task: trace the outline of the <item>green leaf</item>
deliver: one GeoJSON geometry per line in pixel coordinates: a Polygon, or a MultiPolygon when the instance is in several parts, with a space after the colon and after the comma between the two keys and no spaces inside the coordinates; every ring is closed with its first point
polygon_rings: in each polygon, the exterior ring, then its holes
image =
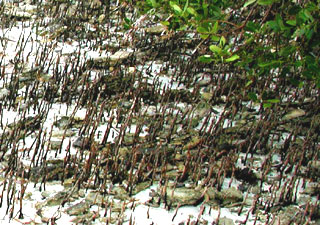
{"type": "Polygon", "coordinates": [[[125,23],[130,24],[132,24],[131,20],[129,18],[125,17],[124,19],[125,23]]]}
{"type": "Polygon", "coordinates": [[[168,21],[161,21],[160,23],[165,26],[169,26],[170,24],[170,22],[168,21]]]}
{"type": "Polygon", "coordinates": [[[286,22],[287,24],[292,26],[296,26],[296,20],[287,20],[286,22]]]}
{"type": "Polygon", "coordinates": [[[150,2],[153,8],[156,8],[160,5],[154,0],[148,0],[149,4],[150,2]]]}
{"type": "Polygon", "coordinates": [[[208,6],[210,6],[206,3],[203,3],[202,6],[203,14],[206,19],[208,16],[208,6]]]}
{"type": "Polygon", "coordinates": [[[247,45],[253,42],[254,41],[254,37],[252,36],[246,40],[245,44],[247,45]]]}
{"type": "Polygon", "coordinates": [[[286,57],[290,56],[290,55],[295,53],[297,50],[296,46],[293,46],[289,45],[291,46],[286,46],[280,49],[279,54],[279,56],[286,57]]]}
{"type": "Polygon", "coordinates": [[[251,21],[247,21],[249,22],[246,24],[245,30],[253,32],[255,32],[259,29],[260,25],[251,21]]]}
{"type": "Polygon", "coordinates": [[[207,34],[202,34],[199,36],[203,39],[206,39],[210,36],[207,34]]]}
{"type": "Polygon", "coordinates": [[[219,47],[215,45],[210,45],[209,49],[213,52],[219,54],[221,53],[222,49],[219,47]]]}
{"type": "Polygon", "coordinates": [[[313,16],[311,14],[308,9],[303,9],[301,10],[300,10],[298,14],[298,18],[300,18],[303,22],[307,22],[309,20],[313,22],[314,20],[313,16]]]}
{"type": "Polygon", "coordinates": [[[181,26],[176,30],[178,31],[185,31],[188,27],[188,25],[184,24],[186,25],[181,26]]]}
{"type": "Polygon", "coordinates": [[[312,38],[313,34],[314,30],[313,32],[313,29],[308,28],[311,26],[305,26],[309,29],[306,29],[305,35],[308,40],[310,40],[312,38]]]}
{"type": "Polygon", "coordinates": [[[258,3],[259,5],[266,6],[271,5],[276,1],[274,0],[258,0],[257,4],[258,3]]]}
{"type": "Polygon", "coordinates": [[[269,99],[268,98],[267,103],[274,103],[272,104],[277,103],[278,103],[281,101],[278,99],[269,99]]]}
{"type": "Polygon", "coordinates": [[[218,42],[220,39],[220,37],[218,36],[212,35],[211,38],[212,41],[218,42]]]}
{"type": "Polygon", "coordinates": [[[171,1],[169,3],[171,7],[178,15],[182,15],[182,11],[183,12],[179,5],[178,6],[175,2],[171,1]]]}
{"type": "Polygon", "coordinates": [[[249,0],[242,6],[245,7],[246,7],[256,2],[256,0],[249,0]]]}
{"type": "Polygon", "coordinates": [[[199,57],[198,56],[198,60],[203,63],[211,63],[213,60],[210,55],[204,55],[199,57]]]}
{"type": "Polygon", "coordinates": [[[234,55],[230,57],[231,58],[226,59],[226,62],[231,62],[236,60],[240,58],[238,55],[234,55]]]}
{"type": "Polygon", "coordinates": [[[183,16],[187,10],[187,9],[189,5],[189,0],[186,0],[186,1],[182,14],[183,16]]]}
{"type": "Polygon", "coordinates": [[[311,56],[312,55],[307,55],[307,57],[306,55],[304,59],[305,61],[308,65],[313,64],[317,63],[316,62],[316,61],[315,57],[311,56]]]}
{"type": "Polygon", "coordinates": [[[309,11],[313,12],[311,11],[316,11],[318,8],[316,4],[312,2],[308,2],[306,5],[306,7],[309,11]]]}
{"type": "Polygon", "coordinates": [[[211,31],[212,34],[216,34],[217,32],[219,27],[218,22],[219,21],[216,21],[211,31]]]}
{"type": "Polygon", "coordinates": [[[268,21],[266,24],[272,29],[277,32],[278,31],[280,30],[279,24],[275,21],[268,21]]]}
{"type": "Polygon", "coordinates": [[[315,64],[309,64],[307,67],[308,70],[316,74],[317,73],[318,73],[320,69],[319,66],[318,66],[315,64]]]}
{"type": "Polygon", "coordinates": [[[298,60],[294,62],[294,66],[297,67],[301,67],[303,65],[303,61],[302,60],[298,60]]]}
{"type": "Polygon", "coordinates": [[[225,45],[226,41],[225,37],[223,35],[220,39],[220,44],[219,42],[220,46],[224,47],[223,46],[225,45]]]}
{"type": "Polygon", "coordinates": [[[246,87],[250,86],[253,82],[254,81],[250,80],[246,83],[245,87],[246,87]]]}
{"type": "Polygon", "coordinates": [[[299,86],[300,81],[295,78],[290,78],[289,80],[291,84],[295,86],[299,86]]]}
{"type": "Polygon", "coordinates": [[[313,22],[314,20],[314,19],[310,12],[308,11],[310,10],[305,9],[304,11],[303,9],[304,16],[309,19],[309,20],[313,22]]]}
{"type": "Polygon", "coordinates": [[[208,30],[204,27],[199,26],[198,28],[197,26],[197,32],[202,33],[208,33],[208,30]]]}
{"type": "Polygon", "coordinates": [[[268,108],[272,107],[272,104],[270,103],[264,103],[263,106],[263,108],[268,108]]]}
{"type": "Polygon", "coordinates": [[[269,62],[258,63],[258,66],[262,68],[274,66],[279,64],[281,62],[278,60],[273,60],[269,62]]]}
{"type": "Polygon", "coordinates": [[[191,7],[188,7],[187,10],[187,12],[195,16],[197,15],[197,13],[195,9],[191,7]]]}
{"type": "Polygon", "coordinates": [[[125,17],[123,20],[124,20],[124,24],[123,25],[125,30],[129,30],[130,29],[132,24],[131,20],[125,17]]]}
{"type": "Polygon", "coordinates": [[[252,101],[256,102],[258,100],[257,96],[254,92],[250,92],[249,91],[248,96],[252,101]]]}
{"type": "Polygon", "coordinates": [[[280,29],[281,30],[285,30],[286,28],[283,22],[282,18],[280,14],[278,14],[277,13],[276,18],[275,20],[278,25],[280,29]]]}
{"type": "Polygon", "coordinates": [[[310,79],[314,78],[313,77],[313,73],[312,75],[311,71],[306,70],[302,72],[302,74],[305,78],[310,79]]]}
{"type": "Polygon", "coordinates": [[[304,28],[300,28],[302,29],[296,29],[295,33],[294,31],[294,36],[299,37],[303,36],[305,33],[306,32],[304,28]]]}
{"type": "Polygon", "coordinates": [[[126,23],[124,24],[123,25],[123,26],[125,30],[128,30],[132,27],[128,24],[126,23]]]}

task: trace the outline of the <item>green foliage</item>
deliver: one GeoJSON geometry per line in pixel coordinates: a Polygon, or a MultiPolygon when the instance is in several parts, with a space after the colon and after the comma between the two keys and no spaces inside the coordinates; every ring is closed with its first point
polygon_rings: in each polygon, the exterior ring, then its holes
{"type": "Polygon", "coordinates": [[[141,13],[148,13],[156,16],[156,19],[161,19],[164,24],[168,26],[169,29],[178,30],[197,29],[202,22],[206,23],[210,23],[215,20],[223,19],[223,15],[222,10],[227,7],[229,1],[223,0],[170,0],[172,1],[164,0],[147,0],[137,3],[140,7],[141,13]]]}
{"type": "Polygon", "coordinates": [[[143,8],[154,15],[158,12],[162,16],[156,17],[169,29],[182,31],[193,30],[199,34],[207,48],[207,52],[197,58],[200,62],[217,64],[221,66],[233,66],[235,73],[244,74],[249,78],[246,86],[248,98],[255,102],[263,101],[265,108],[277,103],[278,99],[259,100],[260,93],[251,88],[254,84],[253,80],[257,80],[261,77],[271,76],[275,79],[286,80],[285,84],[301,88],[305,86],[305,81],[312,82],[320,89],[320,67],[319,63],[320,41],[319,29],[320,25],[320,6],[319,1],[296,1],[262,0],[233,1],[228,0],[147,0],[143,8]]]}
{"type": "Polygon", "coordinates": [[[123,20],[123,25],[125,30],[129,30],[132,26],[133,23],[132,22],[129,18],[125,17],[123,20]]]}

